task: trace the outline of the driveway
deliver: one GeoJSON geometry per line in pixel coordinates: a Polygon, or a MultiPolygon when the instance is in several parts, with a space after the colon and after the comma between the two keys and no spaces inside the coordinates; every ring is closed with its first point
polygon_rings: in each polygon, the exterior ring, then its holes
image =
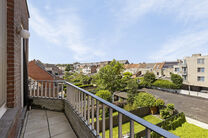
{"type": "Polygon", "coordinates": [[[168,103],[172,103],[174,104],[176,109],[181,112],[184,112],[186,116],[190,117],[191,118],[195,119],[208,124],[208,99],[206,99],[194,97],[171,93],[158,90],[151,89],[147,89],[145,88],[140,90],[143,91],[153,94],[156,98],[160,98],[164,100],[166,104],[168,103]]]}

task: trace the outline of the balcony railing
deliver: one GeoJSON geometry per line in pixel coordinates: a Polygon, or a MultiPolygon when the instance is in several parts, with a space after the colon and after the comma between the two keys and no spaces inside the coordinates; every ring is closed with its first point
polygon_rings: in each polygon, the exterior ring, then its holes
{"type": "Polygon", "coordinates": [[[85,123],[93,132],[95,135],[100,136],[100,133],[102,133],[102,138],[105,138],[106,125],[105,117],[106,119],[105,113],[108,109],[109,111],[109,138],[113,138],[113,111],[119,112],[118,113],[118,138],[122,138],[122,117],[125,116],[129,118],[130,118],[130,127],[129,125],[130,130],[129,137],[134,138],[135,134],[134,133],[134,122],[138,123],[145,127],[146,133],[146,138],[150,138],[151,137],[151,133],[152,131],[164,137],[171,138],[178,138],[178,137],[171,133],[155,125],[154,125],[147,121],[125,110],[93,94],[70,83],[65,81],[38,81],[36,82],[30,83],[29,87],[30,89],[30,96],[35,97],[61,98],[63,98],[63,86],[66,85],[66,91],[67,95],[66,100],[69,102],[73,109],[76,113],[85,123]],[[102,123],[100,124],[99,118],[101,113],[102,119],[102,123]],[[102,130],[98,130],[100,129],[100,125],[102,125],[102,130]],[[98,120],[95,123],[94,119],[98,120]]]}

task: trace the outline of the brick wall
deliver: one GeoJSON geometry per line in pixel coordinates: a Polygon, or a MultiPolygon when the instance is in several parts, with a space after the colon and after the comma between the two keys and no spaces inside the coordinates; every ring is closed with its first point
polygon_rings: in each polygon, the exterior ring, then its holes
{"type": "MultiPolygon", "coordinates": [[[[20,107],[21,103],[21,40],[20,36],[17,32],[17,29],[20,27],[21,23],[24,28],[24,29],[28,29],[28,21],[29,15],[26,2],[25,0],[7,0],[7,107],[11,108],[16,106],[20,107]]],[[[28,50],[28,46],[25,46],[26,50],[28,50]]]]}

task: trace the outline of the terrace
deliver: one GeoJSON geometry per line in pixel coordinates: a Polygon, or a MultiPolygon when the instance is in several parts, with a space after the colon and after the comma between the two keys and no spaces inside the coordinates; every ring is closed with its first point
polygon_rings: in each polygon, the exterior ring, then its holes
{"type": "Polygon", "coordinates": [[[145,133],[139,137],[151,138],[151,131],[155,132],[164,137],[171,138],[176,138],[177,136],[129,112],[115,105],[100,98],[95,95],[72,84],[68,82],[64,81],[31,81],[29,84],[29,96],[31,99],[30,107],[31,106],[33,110],[28,111],[22,131],[22,137],[64,137],[87,137],[91,138],[96,137],[104,137],[109,136],[110,138],[117,137],[121,138],[124,137],[124,129],[128,128],[129,131],[125,137],[135,137],[135,132],[137,125],[133,124],[138,124],[142,125],[145,129],[145,133]],[[107,120],[104,112],[109,111],[109,117],[107,120]],[[64,84],[66,87],[66,91],[67,95],[64,96],[63,89],[64,91],[64,84]],[[117,135],[114,134],[114,129],[115,125],[117,129],[117,135]],[[113,114],[117,113],[118,111],[118,118],[115,118],[113,114]],[[128,117],[128,123],[123,121],[128,117]],[[116,121],[113,119],[117,119],[117,124],[112,123],[116,121]],[[128,126],[122,127],[125,122],[128,126]],[[95,121],[100,120],[102,121],[95,121]]]}

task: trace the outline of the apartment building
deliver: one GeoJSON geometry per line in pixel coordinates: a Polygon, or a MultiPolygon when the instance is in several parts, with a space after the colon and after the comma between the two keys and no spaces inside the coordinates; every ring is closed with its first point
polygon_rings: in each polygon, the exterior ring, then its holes
{"type": "Polygon", "coordinates": [[[28,22],[29,14],[26,0],[0,0],[0,138],[10,138],[19,137],[20,128],[22,124],[22,117],[26,111],[24,109],[28,102],[27,93],[28,93],[27,76],[28,49],[28,41],[29,35],[28,31],[29,27],[28,22]]]}
{"type": "Polygon", "coordinates": [[[186,80],[185,84],[193,86],[198,86],[198,90],[204,89],[202,88],[204,87],[208,88],[208,55],[202,56],[204,55],[198,54],[194,54],[190,57],[185,57],[185,59],[187,67],[187,82],[186,80]]]}

